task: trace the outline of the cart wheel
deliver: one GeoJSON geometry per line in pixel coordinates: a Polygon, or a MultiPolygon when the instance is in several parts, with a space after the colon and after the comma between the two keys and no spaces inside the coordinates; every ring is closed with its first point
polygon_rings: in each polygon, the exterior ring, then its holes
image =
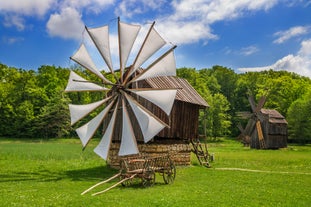
{"type": "Polygon", "coordinates": [[[166,184],[172,184],[174,181],[176,174],[176,169],[174,163],[170,162],[168,167],[164,169],[163,174],[163,179],[166,184]]]}
{"type": "Polygon", "coordinates": [[[147,169],[144,173],[142,177],[142,185],[145,187],[149,187],[153,185],[154,185],[155,181],[155,174],[154,170],[150,169],[147,169]]]}
{"type": "MultiPolygon", "coordinates": [[[[131,185],[132,185],[132,179],[129,179],[121,183],[121,185],[127,187],[131,185]]],[[[122,180],[128,177],[126,176],[122,176],[121,174],[120,179],[121,180],[122,180]]]]}

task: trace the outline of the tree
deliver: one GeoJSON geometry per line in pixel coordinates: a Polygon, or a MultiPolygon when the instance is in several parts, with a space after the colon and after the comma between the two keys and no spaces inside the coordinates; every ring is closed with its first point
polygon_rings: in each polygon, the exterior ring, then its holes
{"type": "Polygon", "coordinates": [[[308,92],[306,92],[303,96],[292,103],[288,110],[287,117],[289,134],[289,138],[292,140],[304,143],[310,142],[311,140],[311,87],[308,92]]]}
{"type": "Polygon", "coordinates": [[[225,96],[219,93],[213,95],[208,99],[210,107],[208,110],[207,117],[207,123],[208,121],[207,128],[207,134],[213,138],[216,139],[217,137],[224,136],[228,136],[226,135],[230,134],[231,120],[230,114],[228,112],[230,108],[230,105],[228,101],[225,96]]]}
{"type": "Polygon", "coordinates": [[[52,99],[50,103],[43,107],[40,114],[37,118],[34,124],[33,131],[33,133],[40,137],[45,138],[59,138],[64,137],[69,135],[72,129],[71,130],[70,123],[70,117],[69,112],[68,105],[70,101],[62,92],[58,92],[60,93],[52,99]]]}

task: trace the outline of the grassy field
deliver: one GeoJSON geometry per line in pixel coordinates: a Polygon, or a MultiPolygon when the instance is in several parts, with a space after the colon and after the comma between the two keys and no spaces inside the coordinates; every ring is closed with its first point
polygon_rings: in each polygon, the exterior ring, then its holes
{"type": "MultiPolygon", "coordinates": [[[[214,153],[216,158],[211,169],[199,166],[193,155],[192,166],[186,167],[178,167],[175,182],[171,185],[165,185],[162,178],[157,176],[155,185],[149,188],[145,188],[135,185],[128,187],[119,186],[99,196],[93,196],[87,194],[81,197],[80,193],[94,184],[115,174],[117,171],[111,169],[91,150],[96,146],[96,141],[91,142],[87,149],[82,152],[79,140],[75,139],[69,139],[42,141],[37,140],[6,139],[2,138],[0,142],[0,206],[32,206],[157,206],[298,206],[310,206],[311,200],[311,146],[299,146],[291,145],[287,149],[275,150],[253,150],[242,147],[240,143],[227,139],[209,145],[210,152],[214,153]]],[[[114,181],[97,188],[94,192],[105,189],[117,181],[114,181]]]]}

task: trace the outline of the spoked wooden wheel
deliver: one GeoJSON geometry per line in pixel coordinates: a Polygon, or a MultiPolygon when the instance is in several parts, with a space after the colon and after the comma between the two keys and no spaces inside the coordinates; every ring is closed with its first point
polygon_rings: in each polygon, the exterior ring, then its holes
{"type": "MultiPolygon", "coordinates": [[[[122,186],[127,187],[132,185],[133,180],[131,179],[129,179],[121,183],[122,186]]],[[[120,178],[120,180],[122,180],[126,178],[127,178],[127,176],[121,175],[120,178]]]]}
{"type": "Polygon", "coordinates": [[[174,182],[176,174],[176,170],[175,166],[173,162],[170,162],[168,167],[164,169],[163,174],[163,179],[166,184],[172,184],[174,182]]]}
{"type": "Polygon", "coordinates": [[[144,173],[142,177],[142,185],[145,187],[149,187],[153,185],[154,185],[155,181],[155,173],[153,169],[149,168],[150,169],[147,169],[144,173]]]}

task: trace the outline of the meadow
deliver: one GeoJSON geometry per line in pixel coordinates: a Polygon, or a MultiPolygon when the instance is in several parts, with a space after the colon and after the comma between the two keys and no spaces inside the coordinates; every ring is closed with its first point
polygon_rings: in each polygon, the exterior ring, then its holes
{"type": "MultiPolygon", "coordinates": [[[[144,188],[137,184],[129,187],[119,186],[99,196],[91,196],[91,193],[80,196],[81,192],[98,182],[113,175],[118,172],[108,167],[105,162],[92,151],[98,141],[94,140],[83,152],[79,139],[55,139],[46,141],[38,139],[29,140],[0,138],[0,206],[32,206],[124,206],[298,206],[310,206],[311,200],[311,145],[302,146],[290,145],[285,149],[275,150],[255,150],[244,147],[237,141],[230,139],[222,139],[217,142],[209,143],[209,151],[215,154],[215,160],[210,168],[199,166],[196,158],[192,155],[192,166],[178,167],[175,182],[170,185],[165,185],[161,176],[157,175],[155,186],[144,188]]],[[[97,188],[91,192],[102,190],[117,182],[112,181],[97,188]]]]}

